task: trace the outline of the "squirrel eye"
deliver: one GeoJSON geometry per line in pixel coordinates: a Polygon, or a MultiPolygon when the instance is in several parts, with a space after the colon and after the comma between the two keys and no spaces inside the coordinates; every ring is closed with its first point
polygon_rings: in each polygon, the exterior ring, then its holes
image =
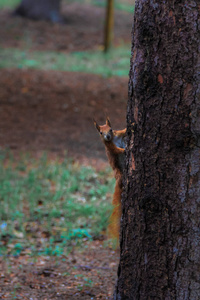
{"type": "Polygon", "coordinates": [[[100,131],[101,136],[102,134],[102,132],[100,131]]]}

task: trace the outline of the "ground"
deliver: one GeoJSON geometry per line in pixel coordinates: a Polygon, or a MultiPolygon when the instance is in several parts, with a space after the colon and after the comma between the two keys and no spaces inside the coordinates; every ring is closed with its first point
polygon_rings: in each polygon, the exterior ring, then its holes
{"type": "MultiPolygon", "coordinates": [[[[105,118],[109,116],[114,129],[123,129],[126,124],[126,106],[128,90],[128,78],[117,77],[105,78],[97,75],[54,71],[25,70],[13,69],[1,69],[0,76],[0,149],[8,149],[17,157],[20,153],[28,152],[37,157],[45,150],[51,158],[61,157],[67,151],[68,155],[81,163],[90,164],[98,168],[104,168],[107,164],[104,148],[93,125],[93,117],[100,124],[105,123],[105,118]]],[[[12,258],[7,261],[0,259],[0,299],[110,299],[116,278],[118,251],[113,251],[112,247],[105,246],[105,241],[94,241],[84,246],[82,252],[70,253],[68,257],[57,258],[47,257],[32,258],[26,253],[12,258]]],[[[27,40],[34,40],[34,44],[29,45],[29,49],[36,50],[58,50],[64,52],[102,48],[103,32],[103,8],[87,5],[80,7],[79,3],[71,3],[68,7],[63,5],[63,13],[67,21],[65,25],[50,24],[46,22],[36,22],[12,17],[9,11],[0,11],[0,43],[3,48],[10,47],[21,48],[27,45],[27,40]]],[[[116,14],[115,35],[115,46],[121,41],[130,41],[131,23],[131,15],[119,10],[116,14]]]]}
{"type": "Polygon", "coordinates": [[[0,70],[0,90],[1,106],[0,110],[1,144],[1,148],[8,148],[15,152],[27,151],[39,154],[44,151],[47,151],[53,155],[60,155],[66,150],[70,156],[86,162],[89,160],[94,165],[99,162],[96,160],[105,161],[105,152],[93,123],[93,117],[98,123],[103,124],[108,115],[115,129],[125,128],[127,84],[127,78],[121,78],[117,77],[105,78],[95,75],[75,73],[63,73],[54,71],[6,70],[0,70]]]}
{"type": "Polygon", "coordinates": [[[101,241],[89,242],[88,248],[83,251],[75,251],[67,256],[57,258],[45,256],[41,257],[33,258],[26,254],[10,258],[8,263],[7,261],[0,259],[0,264],[1,268],[0,275],[0,299],[31,299],[35,300],[70,299],[78,300],[101,299],[111,299],[115,282],[115,276],[117,268],[117,253],[111,248],[103,246],[101,241]]]}

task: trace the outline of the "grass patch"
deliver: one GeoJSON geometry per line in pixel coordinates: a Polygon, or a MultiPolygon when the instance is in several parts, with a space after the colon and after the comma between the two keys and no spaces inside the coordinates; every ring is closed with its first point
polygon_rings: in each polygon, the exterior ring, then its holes
{"type": "MultiPolygon", "coordinates": [[[[124,11],[129,13],[133,13],[134,11],[134,5],[132,5],[124,4],[122,0],[121,2],[119,1],[115,1],[114,3],[114,7],[115,9],[124,11]]],[[[107,1],[98,0],[94,1],[92,1],[90,0],[91,4],[93,3],[94,5],[102,7],[106,7],[107,3],[107,1]]]]}
{"type": "Polygon", "coordinates": [[[0,0],[0,9],[3,9],[8,8],[13,9],[17,7],[21,1],[19,0],[0,0]]]}
{"type": "MultiPolygon", "coordinates": [[[[124,4],[123,1],[114,1],[114,7],[115,9],[124,11],[129,13],[133,13],[134,11],[134,5],[132,5],[124,4]]],[[[107,4],[107,0],[76,0],[76,2],[78,2],[82,4],[86,4],[85,3],[96,6],[103,7],[105,8],[107,4]]],[[[69,0],[64,0],[68,3],[69,3],[69,0]]]]}
{"type": "Polygon", "coordinates": [[[109,53],[105,54],[101,51],[74,52],[66,54],[57,52],[48,52],[36,51],[32,52],[28,50],[21,50],[12,48],[6,49],[0,48],[0,68],[12,68],[29,69],[52,70],[79,72],[98,74],[108,77],[111,76],[128,76],[128,72],[130,65],[130,57],[131,55],[130,46],[123,46],[111,50],[109,53]]]}
{"type": "Polygon", "coordinates": [[[44,154],[42,158],[37,160],[27,156],[15,161],[12,157],[5,153],[1,153],[0,162],[0,203],[1,207],[0,214],[0,255],[7,254],[18,255],[23,252],[33,255],[37,254],[52,255],[57,255],[66,254],[73,247],[84,241],[96,238],[106,231],[109,216],[112,209],[111,201],[114,184],[114,180],[110,169],[97,173],[93,168],[81,166],[67,158],[62,163],[57,161],[48,161],[47,156],[44,154]]]}

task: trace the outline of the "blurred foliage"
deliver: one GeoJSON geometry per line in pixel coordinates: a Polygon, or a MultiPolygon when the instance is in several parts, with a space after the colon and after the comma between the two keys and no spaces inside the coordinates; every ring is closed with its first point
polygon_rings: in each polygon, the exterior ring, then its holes
{"type": "Polygon", "coordinates": [[[22,1],[18,0],[0,0],[0,9],[10,8],[13,9],[22,1]]]}
{"type": "MultiPolygon", "coordinates": [[[[121,10],[131,13],[133,13],[134,9],[134,7],[132,3],[130,4],[132,5],[129,5],[122,2],[124,1],[115,1],[114,4],[115,9],[121,10]]],[[[105,7],[107,3],[107,0],[104,1],[100,0],[90,0],[89,3],[99,6],[105,7]]],[[[84,2],[84,0],[79,0],[82,1],[84,2]]]]}
{"type": "Polygon", "coordinates": [[[29,69],[52,70],[93,73],[108,77],[113,75],[120,76],[128,76],[128,72],[130,64],[130,55],[131,57],[130,45],[126,45],[120,47],[112,49],[106,54],[102,51],[94,51],[66,53],[54,52],[33,51],[14,49],[11,48],[7,49],[0,48],[0,68],[14,68],[29,69]]]}
{"type": "MultiPolygon", "coordinates": [[[[21,2],[21,0],[0,0],[0,9],[3,9],[8,8],[13,9],[18,6],[21,2]]],[[[75,0],[75,2],[78,2],[82,4],[87,4],[94,5],[102,7],[105,7],[107,2],[107,0],[75,0]]],[[[132,3],[130,5],[122,3],[122,1],[115,1],[115,7],[116,9],[125,11],[133,13],[133,8],[134,10],[132,3]]],[[[70,3],[74,2],[74,0],[61,0],[66,3],[70,3]]]]}
{"type": "Polygon", "coordinates": [[[5,152],[1,152],[0,163],[0,203],[1,207],[0,214],[0,254],[12,254],[17,255],[23,251],[31,254],[60,255],[69,251],[76,245],[81,245],[83,241],[99,238],[106,231],[108,219],[112,209],[111,200],[114,187],[114,180],[110,169],[97,173],[92,167],[85,167],[78,164],[66,157],[62,162],[49,160],[45,154],[38,160],[32,158],[27,155],[16,161],[12,156],[5,152]]]}
{"type": "MultiPolygon", "coordinates": [[[[31,46],[35,43],[31,40],[30,36],[24,35],[23,40],[26,49],[6,48],[0,48],[0,68],[14,68],[29,69],[52,70],[76,72],[81,72],[99,74],[106,77],[113,76],[128,76],[128,71],[130,66],[131,46],[123,44],[119,47],[111,49],[106,55],[103,51],[103,48],[95,51],[76,52],[70,53],[47,51],[30,51],[31,46]]],[[[8,8],[13,9],[22,1],[18,0],[0,0],[0,9],[8,8]]],[[[106,0],[77,0],[78,3],[92,5],[105,6],[107,2],[106,0]]],[[[124,4],[122,1],[115,1],[115,8],[125,10],[129,12],[133,10],[133,5],[124,4]]],[[[75,2],[71,0],[63,0],[63,2],[69,3],[75,2]]]]}

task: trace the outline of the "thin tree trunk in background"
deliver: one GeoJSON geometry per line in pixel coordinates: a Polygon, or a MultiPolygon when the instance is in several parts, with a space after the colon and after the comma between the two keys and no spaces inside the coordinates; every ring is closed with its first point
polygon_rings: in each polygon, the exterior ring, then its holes
{"type": "Polygon", "coordinates": [[[105,25],[104,42],[104,51],[107,52],[110,48],[112,44],[113,37],[114,23],[114,0],[107,0],[106,15],[105,25]]]}
{"type": "Polygon", "coordinates": [[[60,4],[61,0],[22,0],[21,4],[18,7],[15,11],[16,16],[17,15],[21,15],[21,16],[37,20],[48,20],[55,23],[59,22],[63,22],[63,18],[60,14],[60,4]]]}
{"type": "Polygon", "coordinates": [[[120,248],[120,260],[118,272],[118,279],[114,299],[138,300],[157,299],[200,300],[200,294],[200,157],[200,34],[199,1],[157,0],[137,0],[135,9],[132,54],[129,87],[129,96],[127,116],[128,124],[128,137],[127,162],[124,179],[125,187],[122,204],[122,214],[120,248]]]}

